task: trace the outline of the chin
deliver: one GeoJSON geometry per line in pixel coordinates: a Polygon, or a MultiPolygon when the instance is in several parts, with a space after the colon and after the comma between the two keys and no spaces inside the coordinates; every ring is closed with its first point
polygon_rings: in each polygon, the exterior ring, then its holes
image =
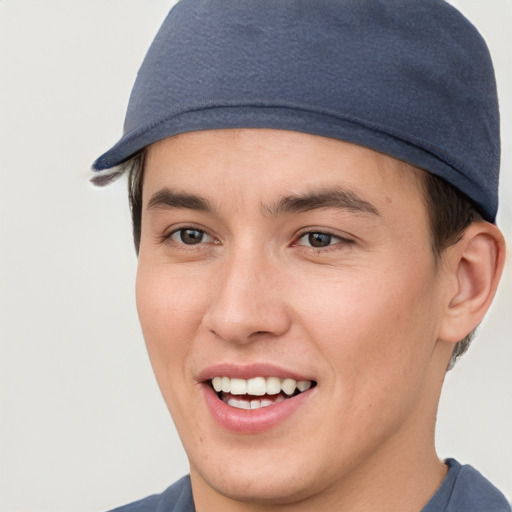
{"type": "Polygon", "coordinates": [[[221,462],[212,464],[213,459],[200,459],[198,465],[193,465],[191,460],[191,478],[204,484],[215,492],[225,497],[236,501],[258,503],[263,505],[280,504],[293,504],[310,497],[325,489],[332,477],[329,473],[328,468],[322,468],[315,465],[310,452],[302,454],[287,447],[285,451],[275,450],[273,454],[263,450],[259,452],[250,449],[244,450],[236,456],[222,458],[221,462]]]}
{"type": "Polygon", "coordinates": [[[244,471],[230,471],[198,476],[212,489],[219,494],[234,501],[257,503],[264,505],[279,504],[293,504],[319,492],[310,480],[307,475],[298,476],[299,472],[284,472],[282,468],[277,469],[270,461],[262,470],[251,470],[246,467],[244,471]]]}

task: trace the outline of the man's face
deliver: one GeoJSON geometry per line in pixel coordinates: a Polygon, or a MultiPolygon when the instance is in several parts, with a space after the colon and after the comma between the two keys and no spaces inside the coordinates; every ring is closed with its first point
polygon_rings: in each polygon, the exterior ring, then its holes
{"type": "Polygon", "coordinates": [[[448,351],[440,358],[437,339],[445,298],[443,271],[435,269],[429,241],[429,229],[418,172],[391,158],[352,144],[293,132],[245,129],[196,132],[167,139],[149,148],[144,179],[142,228],[137,285],[137,301],[142,328],[156,377],[190,460],[193,484],[241,500],[292,501],[355,482],[356,476],[376,474],[395,459],[410,460],[433,449],[431,442],[437,398],[448,351]]]}

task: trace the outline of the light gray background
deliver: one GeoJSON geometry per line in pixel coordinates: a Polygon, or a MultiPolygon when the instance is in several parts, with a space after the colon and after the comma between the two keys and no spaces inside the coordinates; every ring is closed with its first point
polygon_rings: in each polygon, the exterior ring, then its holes
{"type": "MultiPolygon", "coordinates": [[[[138,67],[153,36],[173,1],[165,0],[0,0],[0,512],[73,512],[102,510],[161,490],[187,470],[186,459],[152,375],[137,320],[134,299],[134,279],[136,260],[132,247],[124,181],[99,191],[87,183],[89,163],[119,137],[128,95],[138,67]]],[[[471,462],[512,498],[512,322],[512,263],[511,256],[496,302],[471,351],[448,377],[439,413],[438,444],[440,456],[454,456],[463,462],[471,462]]],[[[460,0],[454,3],[482,30],[494,55],[501,99],[503,128],[503,154],[500,223],[512,248],[512,61],[511,52],[512,0],[460,0]]]]}

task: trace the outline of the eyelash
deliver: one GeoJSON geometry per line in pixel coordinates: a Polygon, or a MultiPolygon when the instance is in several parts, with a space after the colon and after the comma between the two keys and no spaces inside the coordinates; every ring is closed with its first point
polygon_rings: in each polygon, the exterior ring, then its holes
{"type": "MultiPolygon", "coordinates": [[[[314,251],[315,253],[324,252],[337,249],[338,245],[346,246],[354,243],[354,241],[324,230],[314,230],[310,229],[301,232],[296,239],[292,246],[298,246],[310,251],[314,251]],[[317,238],[326,237],[328,244],[323,246],[316,246],[312,245],[312,236],[317,236],[317,238]],[[309,243],[300,243],[306,236],[309,243]],[[335,243],[331,243],[334,239],[335,243]]],[[[208,234],[205,230],[191,226],[187,226],[175,229],[162,237],[161,243],[170,242],[174,244],[182,250],[188,250],[196,245],[199,246],[205,243],[212,243],[217,244],[219,243],[213,236],[208,234]],[[186,232],[193,232],[199,234],[200,240],[196,243],[186,243],[183,238],[186,232]],[[211,240],[204,241],[204,237],[207,237],[211,240]],[[175,236],[179,236],[179,240],[174,239],[175,236]]]]}
{"type": "Polygon", "coordinates": [[[331,250],[335,250],[340,247],[335,247],[340,245],[344,246],[353,244],[355,242],[353,240],[346,238],[340,236],[325,230],[313,230],[309,229],[309,230],[301,232],[298,237],[296,242],[292,245],[303,247],[308,250],[313,251],[316,253],[321,252],[325,252],[331,250]],[[315,236],[313,235],[319,235],[325,237],[329,239],[328,245],[322,246],[317,246],[311,245],[311,240],[309,237],[315,236]],[[309,238],[309,244],[304,244],[300,243],[301,240],[305,238],[305,236],[309,238]],[[337,241],[334,243],[330,243],[334,240],[337,241]]]}
{"type": "Polygon", "coordinates": [[[210,238],[212,243],[216,243],[215,239],[204,230],[202,229],[190,226],[178,228],[162,236],[161,242],[164,243],[169,241],[183,248],[186,247],[191,247],[195,245],[202,245],[204,242],[203,238],[206,236],[210,238]],[[190,243],[188,244],[182,239],[186,232],[192,232],[199,233],[201,238],[198,243],[190,243]],[[175,235],[179,235],[180,240],[176,240],[173,238],[175,235]]]}

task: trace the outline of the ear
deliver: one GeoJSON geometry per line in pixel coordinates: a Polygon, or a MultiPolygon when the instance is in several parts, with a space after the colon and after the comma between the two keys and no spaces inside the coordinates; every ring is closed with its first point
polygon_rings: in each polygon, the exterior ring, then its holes
{"type": "Polygon", "coordinates": [[[480,221],[472,224],[466,229],[462,238],[454,245],[447,249],[444,260],[444,267],[447,274],[447,293],[443,319],[440,330],[439,339],[448,342],[456,343],[472,331],[481,321],[487,312],[494,297],[503,268],[505,260],[505,242],[501,231],[494,225],[484,221],[480,221]]]}

